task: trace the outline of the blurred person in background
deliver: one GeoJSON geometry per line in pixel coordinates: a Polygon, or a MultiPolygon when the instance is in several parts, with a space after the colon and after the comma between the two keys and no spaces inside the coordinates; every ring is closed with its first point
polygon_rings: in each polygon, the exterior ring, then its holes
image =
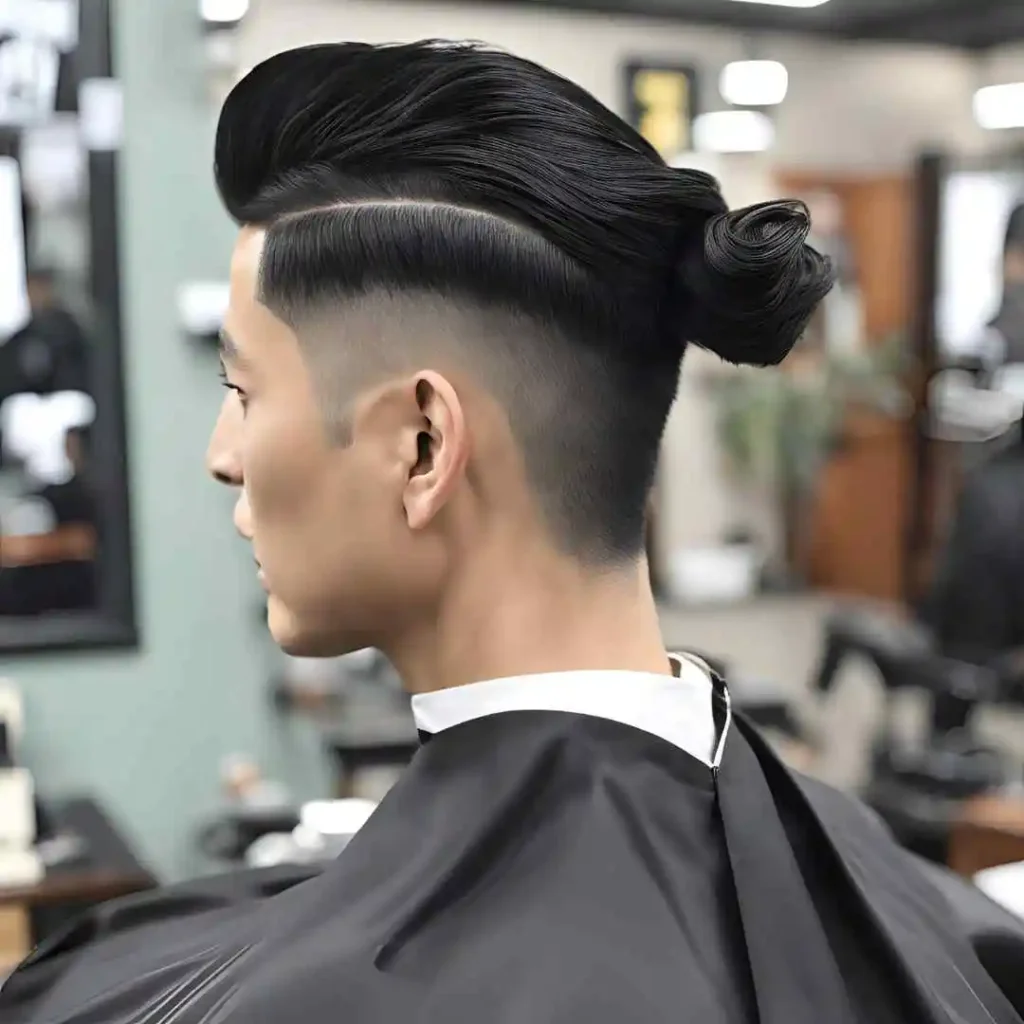
{"type": "MultiPolygon", "coordinates": [[[[999,670],[1011,685],[1015,679],[1024,682],[1024,424],[1018,424],[1002,450],[970,471],[963,482],[950,531],[933,586],[924,607],[924,619],[934,633],[939,651],[946,657],[999,670]]],[[[975,702],[948,693],[935,697],[934,720],[936,730],[944,733],[965,726],[975,702]]]]}
{"type": "Polygon", "coordinates": [[[77,319],[62,303],[57,292],[55,273],[45,268],[38,268],[28,273],[27,288],[30,310],[30,321],[0,347],[0,402],[15,394],[49,394],[57,392],[75,392],[91,394],[89,364],[88,338],[77,319]]]}
{"type": "MultiPolygon", "coordinates": [[[[932,586],[922,609],[924,620],[934,633],[938,648],[944,656],[976,665],[994,667],[1009,679],[1024,678],[1024,428],[1019,422],[1009,433],[984,445],[985,458],[970,467],[960,490],[949,533],[932,586]]],[[[1024,366],[1024,203],[1012,208],[1006,224],[1001,268],[1002,296],[997,314],[989,321],[978,349],[981,354],[974,381],[982,390],[978,397],[995,412],[996,400],[1004,398],[1000,378],[1020,373],[1016,366],[1024,366]]],[[[934,700],[933,721],[936,730],[943,734],[965,726],[976,701],[944,693],[934,700]]],[[[1012,383],[1010,402],[1020,409],[1020,383],[1012,383]]]]}
{"type": "Polygon", "coordinates": [[[1002,265],[1002,295],[998,311],[988,324],[978,347],[981,354],[981,362],[986,378],[1005,364],[1024,363],[1024,204],[1018,204],[1010,211],[1005,232],[1002,265]]]}
{"type": "Polygon", "coordinates": [[[280,53],[236,85],[221,114],[214,159],[219,193],[239,227],[222,351],[227,392],[207,456],[214,477],[239,491],[234,523],[255,551],[275,639],[291,655],[332,656],[372,645],[390,657],[410,694],[424,743],[405,774],[342,855],[314,878],[260,901],[237,878],[135,899],[35,952],[0,993],[0,1018],[8,1022],[160,1021],[177,1024],[394,1024],[403,1020],[449,1024],[663,1024],[667,1021],[780,1024],[1012,1024],[1020,1019],[973,952],[967,926],[861,805],[787,771],[747,723],[733,719],[725,682],[697,659],[665,652],[643,552],[647,497],[686,345],[703,345],[733,364],[779,364],[832,284],[829,263],[805,244],[810,222],[801,203],[769,203],[730,213],[711,176],[669,168],[638,134],[576,86],[534,64],[482,47],[427,43],[390,47],[343,43],[280,53]]]}

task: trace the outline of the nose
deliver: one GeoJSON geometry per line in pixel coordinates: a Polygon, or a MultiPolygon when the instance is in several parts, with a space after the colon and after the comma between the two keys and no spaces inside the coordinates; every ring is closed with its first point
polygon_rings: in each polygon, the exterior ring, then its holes
{"type": "Polygon", "coordinates": [[[223,401],[209,441],[206,457],[206,466],[209,473],[215,480],[225,485],[239,487],[244,483],[240,453],[240,442],[241,414],[238,401],[233,401],[234,395],[228,394],[223,401]]]}

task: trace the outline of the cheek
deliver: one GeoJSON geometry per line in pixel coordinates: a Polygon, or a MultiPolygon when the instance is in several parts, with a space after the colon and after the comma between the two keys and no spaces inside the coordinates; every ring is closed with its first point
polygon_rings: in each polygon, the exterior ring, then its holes
{"type": "Polygon", "coordinates": [[[387,584],[389,566],[401,575],[406,565],[400,484],[374,445],[359,441],[345,448],[330,444],[318,420],[302,423],[294,416],[273,418],[252,407],[246,421],[242,456],[245,487],[251,511],[254,551],[263,567],[271,590],[296,614],[311,614],[311,609],[349,603],[358,594],[360,601],[387,584]]]}
{"type": "MultiPolygon", "coordinates": [[[[318,488],[318,480],[323,471],[323,457],[309,431],[292,419],[273,419],[261,416],[254,411],[245,424],[242,452],[242,469],[257,542],[265,535],[284,527],[301,528],[303,511],[318,488]]],[[[269,535],[262,538],[270,541],[269,535]]]]}

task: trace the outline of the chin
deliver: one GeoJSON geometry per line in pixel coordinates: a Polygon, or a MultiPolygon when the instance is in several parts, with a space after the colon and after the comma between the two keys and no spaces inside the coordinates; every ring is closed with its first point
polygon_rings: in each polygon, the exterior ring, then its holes
{"type": "Polygon", "coordinates": [[[294,657],[317,658],[331,658],[345,655],[372,645],[347,635],[342,631],[311,627],[272,594],[268,600],[268,627],[274,641],[284,653],[294,657]]]}

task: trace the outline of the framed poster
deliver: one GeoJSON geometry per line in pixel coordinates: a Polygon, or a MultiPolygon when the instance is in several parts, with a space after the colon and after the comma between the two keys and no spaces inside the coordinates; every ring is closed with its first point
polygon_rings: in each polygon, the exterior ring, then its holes
{"type": "Polygon", "coordinates": [[[624,65],[625,119],[668,161],[692,149],[692,128],[697,109],[697,74],[693,65],[656,61],[634,60],[624,65]]]}

